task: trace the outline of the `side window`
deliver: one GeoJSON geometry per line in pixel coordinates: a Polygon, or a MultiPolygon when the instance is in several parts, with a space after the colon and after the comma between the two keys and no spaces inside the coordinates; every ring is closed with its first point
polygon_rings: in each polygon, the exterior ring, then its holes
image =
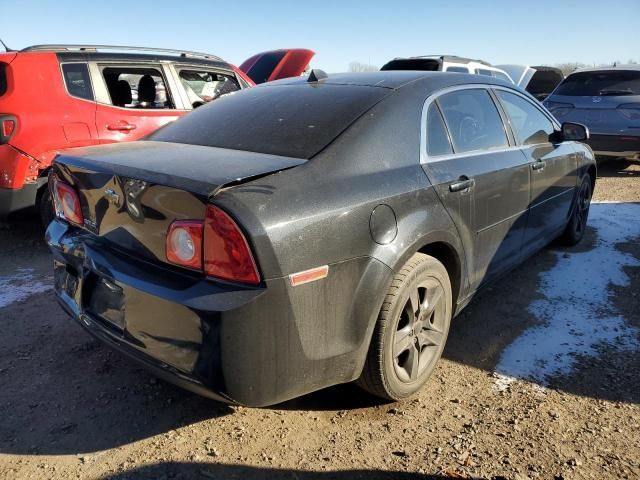
{"type": "Polygon", "coordinates": [[[506,73],[498,71],[495,71],[494,73],[495,77],[508,82],[511,83],[513,83],[512,79],[511,79],[506,73]]]}
{"type": "Polygon", "coordinates": [[[466,67],[456,66],[448,66],[446,69],[447,72],[465,73],[469,73],[469,71],[466,67]]]}
{"type": "Polygon", "coordinates": [[[520,144],[527,145],[545,143],[549,142],[549,138],[555,129],[551,121],[537,108],[532,103],[517,95],[501,90],[496,90],[496,93],[508,115],[515,134],[520,144]]]}
{"type": "Polygon", "coordinates": [[[8,88],[8,84],[6,72],[6,64],[1,62],[0,63],[0,96],[4,95],[6,92],[8,88]]]}
{"type": "Polygon", "coordinates": [[[427,154],[431,157],[449,154],[452,154],[453,152],[440,111],[435,103],[430,104],[427,114],[426,136],[427,144],[427,154]]]}
{"type": "Polygon", "coordinates": [[[159,68],[145,67],[108,66],[102,68],[102,73],[113,105],[118,107],[148,109],[171,109],[175,108],[172,101],[163,76],[159,68]]]}
{"type": "Polygon", "coordinates": [[[494,76],[493,71],[486,69],[475,69],[475,73],[481,75],[490,76],[494,76]]]}
{"type": "Polygon", "coordinates": [[[443,95],[437,100],[451,134],[455,153],[459,153],[480,150],[504,147],[509,146],[503,123],[496,106],[488,92],[483,89],[469,89],[456,91],[443,95]]]}
{"type": "Polygon", "coordinates": [[[94,100],[92,88],[87,65],[83,63],[71,63],[69,64],[63,64],[62,69],[64,80],[68,93],[72,96],[88,100],[94,100]]]}
{"type": "Polygon", "coordinates": [[[232,93],[241,89],[236,80],[231,76],[207,71],[188,69],[179,69],[179,75],[180,79],[189,99],[190,103],[194,108],[228,93],[232,93]]]}

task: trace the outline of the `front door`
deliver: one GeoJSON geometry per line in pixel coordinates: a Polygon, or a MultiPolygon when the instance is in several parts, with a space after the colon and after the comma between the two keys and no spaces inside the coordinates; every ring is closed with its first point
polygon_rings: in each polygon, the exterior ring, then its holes
{"type": "Polygon", "coordinates": [[[507,131],[493,99],[486,89],[477,87],[460,89],[440,96],[430,105],[427,112],[425,170],[450,214],[463,241],[471,279],[471,289],[475,290],[480,285],[516,264],[519,260],[524,236],[529,195],[529,164],[519,151],[511,146],[507,131]]]}
{"type": "Polygon", "coordinates": [[[531,174],[531,188],[530,209],[525,241],[527,250],[533,251],[548,243],[564,228],[568,221],[577,183],[577,161],[574,147],[569,143],[554,143],[555,129],[553,122],[530,100],[513,92],[497,89],[495,93],[508,116],[513,132],[524,156],[529,163],[531,174]]]}

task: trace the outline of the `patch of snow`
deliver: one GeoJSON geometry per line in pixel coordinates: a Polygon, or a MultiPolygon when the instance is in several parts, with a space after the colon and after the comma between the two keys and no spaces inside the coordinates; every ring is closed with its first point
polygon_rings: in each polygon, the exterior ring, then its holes
{"type": "Polygon", "coordinates": [[[628,203],[593,203],[590,210],[589,225],[597,230],[596,247],[586,252],[556,252],[557,263],[551,270],[541,273],[539,281],[539,291],[545,298],[530,303],[528,310],[542,323],[527,330],[512,342],[503,352],[496,368],[494,386],[498,391],[504,391],[517,379],[529,380],[544,386],[549,378],[557,375],[570,373],[576,361],[576,355],[597,356],[599,345],[608,344],[622,350],[639,349],[638,329],[627,324],[611,302],[609,286],[627,286],[630,280],[622,268],[630,266],[640,266],[640,261],[633,256],[616,249],[616,244],[634,240],[640,236],[640,204],[628,203]]]}
{"type": "Polygon", "coordinates": [[[0,277],[0,308],[25,299],[31,295],[44,292],[52,288],[52,283],[51,278],[45,279],[46,281],[40,280],[35,277],[33,269],[25,268],[20,268],[12,275],[0,277]]]}

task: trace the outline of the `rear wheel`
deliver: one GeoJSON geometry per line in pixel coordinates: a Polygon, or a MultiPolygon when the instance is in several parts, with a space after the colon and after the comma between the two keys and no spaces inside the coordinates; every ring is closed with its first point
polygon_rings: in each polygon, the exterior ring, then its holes
{"type": "Polygon", "coordinates": [[[357,382],[359,386],[372,394],[388,400],[400,400],[408,397],[416,392],[426,383],[442,353],[448,333],[452,314],[452,294],[450,281],[446,270],[440,262],[432,257],[418,253],[413,256],[396,275],[388,292],[380,312],[363,371],[357,382]]]}
{"type": "Polygon", "coordinates": [[[572,215],[571,216],[565,230],[558,240],[562,245],[572,246],[578,244],[584,236],[586,229],[591,200],[592,194],[592,186],[591,179],[589,174],[585,174],[582,180],[572,215]]]}

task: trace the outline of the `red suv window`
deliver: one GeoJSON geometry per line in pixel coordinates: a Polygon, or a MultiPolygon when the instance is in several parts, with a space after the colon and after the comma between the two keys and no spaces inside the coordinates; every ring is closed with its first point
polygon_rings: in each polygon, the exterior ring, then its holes
{"type": "Polygon", "coordinates": [[[173,109],[174,107],[162,73],[157,68],[131,67],[108,66],[101,69],[113,105],[126,108],[173,109]]]}
{"type": "Polygon", "coordinates": [[[2,63],[0,63],[0,96],[4,95],[6,93],[8,86],[6,72],[6,64],[2,63]]]}
{"type": "Polygon", "coordinates": [[[65,83],[68,93],[72,96],[93,101],[94,99],[92,88],[87,65],[83,63],[70,63],[62,65],[62,69],[65,83]]]}

